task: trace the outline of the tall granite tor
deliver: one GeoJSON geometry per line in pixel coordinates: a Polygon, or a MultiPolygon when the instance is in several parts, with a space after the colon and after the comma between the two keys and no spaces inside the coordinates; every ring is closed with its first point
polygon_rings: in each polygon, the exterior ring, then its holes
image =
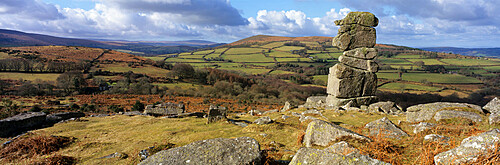
{"type": "Polygon", "coordinates": [[[327,91],[328,95],[326,101],[327,105],[334,106],[342,106],[351,102],[351,106],[368,105],[378,100],[375,95],[377,84],[377,77],[375,73],[378,71],[378,65],[374,60],[377,56],[377,49],[373,48],[376,43],[376,32],[375,28],[378,24],[378,19],[374,14],[367,12],[350,12],[344,19],[335,21],[336,25],[340,26],[337,36],[333,38],[333,45],[344,51],[342,56],[338,57],[340,62],[331,68],[328,77],[328,84],[327,91]]]}

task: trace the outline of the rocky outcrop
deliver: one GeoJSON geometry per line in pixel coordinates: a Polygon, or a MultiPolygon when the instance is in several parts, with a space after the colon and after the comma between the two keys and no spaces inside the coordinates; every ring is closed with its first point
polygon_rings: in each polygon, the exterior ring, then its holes
{"type": "Polygon", "coordinates": [[[426,135],[424,138],[424,141],[428,141],[437,142],[445,143],[450,140],[450,138],[442,135],[434,134],[428,134],[430,135],[426,135]]]}
{"type": "Polygon", "coordinates": [[[421,122],[421,123],[414,125],[413,124],[414,128],[413,133],[417,134],[418,133],[434,128],[436,125],[436,124],[424,122],[421,122]]]}
{"type": "Polygon", "coordinates": [[[419,122],[429,120],[431,120],[434,116],[436,112],[441,110],[445,108],[451,108],[455,107],[460,108],[468,108],[472,110],[477,111],[477,113],[483,113],[481,107],[476,105],[464,103],[460,103],[438,102],[434,102],[436,103],[421,104],[412,106],[407,108],[407,112],[406,113],[408,122],[419,122]]]}
{"type": "Polygon", "coordinates": [[[489,124],[491,125],[495,124],[499,124],[500,122],[500,113],[492,113],[494,114],[490,114],[488,120],[489,118],[489,124]]]}
{"type": "Polygon", "coordinates": [[[325,107],[326,100],[327,96],[310,96],[312,97],[308,97],[305,104],[304,105],[300,105],[299,108],[321,108],[325,107]]]}
{"type": "Polygon", "coordinates": [[[464,118],[469,119],[477,123],[477,122],[481,122],[482,120],[481,116],[476,113],[472,112],[457,111],[451,110],[443,110],[438,112],[434,115],[434,119],[437,121],[443,120],[445,119],[460,118],[464,118]]]}
{"type": "Polygon", "coordinates": [[[226,107],[211,105],[210,104],[209,111],[207,119],[207,123],[209,123],[218,122],[216,121],[227,119],[227,111],[226,107]]]}
{"type": "Polygon", "coordinates": [[[266,117],[260,117],[262,118],[257,119],[252,123],[260,125],[266,124],[269,124],[273,122],[273,120],[268,116],[264,116],[266,117]]]}
{"type": "Polygon", "coordinates": [[[179,104],[168,102],[166,103],[164,103],[156,105],[149,105],[145,107],[144,113],[150,115],[160,116],[169,115],[177,115],[185,112],[185,109],[184,104],[179,104]]]}
{"type": "Polygon", "coordinates": [[[484,109],[489,112],[493,114],[494,113],[500,113],[500,99],[499,99],[496,97],[493,99],[484,106],[483,105],[483,109],[484,109]]]}
{"type": "Polygon", "coordinates": [[[373,48],[376,42],[376,31],[374,27],[378,25],[378,18],[371,13],[365,12],[350,12],[344,19],[335,21],[336,25],[340,25],[339,31],[337,36],[333,38],[332,44],[345,52],[339,58],[340,63],[330,68],[330,72],[328,76],[328,82],[327,91],[328,95],[326,101],[327,106],[342,106],[352,101],[352,106],[358,107],[361,105],[369,105],[377,100],[375,95],[377,83],[377,77],[375,73],[378,71],[378,64],[373,60],[377,55],[377,50],[373,48]]]}
{"type": "Polygon", "coordinates": [[[76,118],[85,117],[85,114],[82,112],[63,112],[61,113],[56,113],[47,115],[47,117],[46,117],[49,122],[51,122],[55,123],[63,120],[67,120],[72,118],[76,118]]]}
{"type": "Polygon", "coordinates": [[[379,102],[371,104],[370,104],[368,108],[369,112],[373,113],[378,112],[393,115],[398,115],[403,113],[402,108],[391,101],[387,101],[385,102],[379,102]]]}
{"type": "Polygon", "coordinates": [[[455,148],[445,152],[437,154],[434,158],[435,164],[467,164],[468,162],[475,161],[478,156],[486,154],[496,148],[496,144],[500,141],[500,129],[494,129],[476,136],[469,137],[461,141],[461,145],[455,148]]]}
{"type": "Polygon", "coordinates": [[[285,104],[280,111],[281,112],[287,111],[291,109],[292,108],[291,104],[287,101],[286,100],[285,104]]]}
{"type": "Polygon", "coordinates": [[[409,135],[400,129],[390,121],[387,117],[383,117],[383,118],[371,122],[365,125],[365,129],[366,128],[370,130],[370,135],[373,136],[379,136],[387,138],[396,138],[398,139],[404,136],[408,136],[409,135]]]}
{"type": "Polygon", "coordinates": [[[306,133],[304,137],[303,143],[306,147],[310,147],[313,145],[327,146],[329,143],[343,137],[347,137],[356,139],[364,141],[370,141],[372,140],[364,136],[354,132],[350,130],[328,122],[320,120],[312,120],[314,121],[310,122],[306,130],[306,133]]]}
{"type": "Polygon", "coordinates": [[[5,119],[0,120],[0,137],[7,137],[11,136],[33,129],[42,127],[46,122],[46,114],[42,112],[30,112],[26,113],[22,113],[5,119]]]}
{"type": "Polygon", "coordinates": [[[323,150],[316,149],[312,148],[300,148],[292,159],[289,165],[308,165],[306,164],[315,165],[348,164],[378,165],[384,165],[389,164],[372,158],[368,156],[360,154],[358,150],[352,147],[345,142],[339,142],[323,150]]]}
{"type": "Polygon", "coordinates": [[[141,165],[155,165],[162,164],[166,165],[175,164],[243,164],[247,165],[254,164],[260,164],[261,160],[260,145],[255,139],[248,137],[242,137],[233,139],[220,138],[198,141],[184,146],[161,151],[151,156],[138,164],[141,165]]]}

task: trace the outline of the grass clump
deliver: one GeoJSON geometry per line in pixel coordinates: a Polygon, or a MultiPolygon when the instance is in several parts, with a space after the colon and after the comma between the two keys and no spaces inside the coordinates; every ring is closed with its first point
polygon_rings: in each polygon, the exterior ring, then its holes
{"type": "Polygon", "coordinates": [[[46,155],[59,150],[70,144],[74,139],[73,138],[58,136],[50,136],[44,135],[31,134],[24,136],[14,140],[0,149],[0,159],[3,159],[9,161],[26,158],[31,158],[37,155],[46,155]]]}

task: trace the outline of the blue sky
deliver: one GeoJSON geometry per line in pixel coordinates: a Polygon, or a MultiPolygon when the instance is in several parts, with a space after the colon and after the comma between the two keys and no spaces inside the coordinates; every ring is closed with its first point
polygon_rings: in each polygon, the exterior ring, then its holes
{"type": "Polygon", "coordinates": [[[336,36],[338,27],[332,21],[343,18],[349,11],[366,11],[374,13],[381,21],[377,28],[377,43],[383,43],[419,47],[451,46],[458,47],[500,47],[500,1],[495,0],[342,0],[1,0],[0,5],[0,28],[67,37],[120,40],[164,40],[168,41],[197,39],[221,42],[231,42],[248,37],[261,34],[284,36],[336,36]]]}

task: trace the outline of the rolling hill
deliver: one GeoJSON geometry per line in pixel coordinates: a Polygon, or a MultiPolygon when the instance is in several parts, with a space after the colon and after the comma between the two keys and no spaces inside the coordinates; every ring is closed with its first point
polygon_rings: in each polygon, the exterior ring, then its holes
{"type": "Polygon", "coordinates": [[[469,56],[474,56],[489,57],[493,57],[500,58],[500,48],[466,48],[448,47],[429,47],[425,48],[420,48],[424,50],[437,52],[450,53],[459,54],[469,56]]]}

